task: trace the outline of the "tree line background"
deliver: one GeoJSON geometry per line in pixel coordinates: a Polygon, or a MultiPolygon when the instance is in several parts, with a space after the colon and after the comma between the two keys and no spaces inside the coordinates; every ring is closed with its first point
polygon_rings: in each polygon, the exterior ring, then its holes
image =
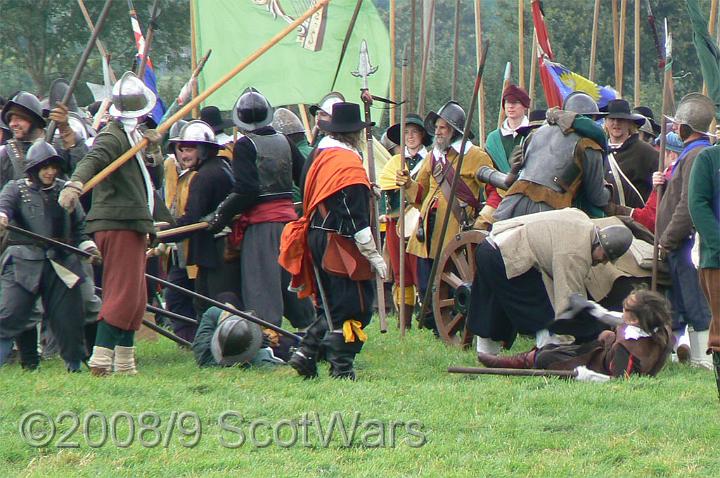
{"type": "MultiPolygon", "coordinates": [[[[7,97],[21,88],[45,96],[52,80],[61,77],[70,78],[89,37],[89,31],[76,0],[0,0],[0,95],[7,97]]],[[[484,76],[486,133],[496,127],[505,65],[509,61],[513,62],[513,82],[518,83],[518,0],[481,0],[483,37],[491,41],[484,76]]],[[[191,74],[189,0],[161,0],[159,17],[150,55],[157,75],[160,94],[168,105],[191,74]]],[[[543,6],[550,40],[557,62],[584,76],[588,75],[594,0],[543,0],[543,6]]],[[[679,100],[684,94],[702,89],[702,79],[694,47],[685,2],[676,0],[651,0],[660,36],[663,19],[667,18],[673,37],[675,99],[679,100]]],[[[434,42],[427,72],[426,111],[436,109],[450,99],[452,83],[455,0],[436,0],[434,42]]],[[[111,65],[117,75],[132,67],[136,50],[126,2],[118,0],[113,3],[110,15],[100,37],[111,54],[111,65]]],[[[470,103],[476,69],[475,28],[472,0],[461,0],[458,87],[458,101],[467,107],[470,103]]],[[[641,103],[660,113],[662,81],[654,45],[643,4],[641,24],[641,103]]],[[[601,3],[595,77],[597,84],[615,86],[610,0],[601,3]]],[[[624,95],[632,104],[634,48],[633,5],[635,0],[629,0],[624,50],[624,95]]],[[[76,95],[81,105],[91,103],[92,97],[84,82],[102,83],[101,55],[94,50],[85,69],[76,95]]],[[[397,0],[396,46],[399,66],[403,45],[409,44],[411,0],[397,0]]],[[[533,28],[530,1],[525,0],[525,85],[529,88],[533,28]]],[[[418,14],[417,23],[415,93],[419,90],[422,0],[416,0],[418,14]]],[[[143,32],[147,28],[152,0],[133,0],[143,32]]],[[[94,22],[105,2],[101,0],[84,0],[94,22]]],[[[546,106],[538,71],[536,79],[534,107],[546,106]]],[[[381,16],[388,22],[389,0],[374,0],[381,16]]],[[[243,36],[254,32],[228,32],[228,41],[242,41],[243,36]]],[[[700,7],[710,15],[710,0],[703,0],[700,7]]],[[[199,0],[202,8],[212,8],[212,0],[199,0]]],[[[400,76],[398,67],[396,74],[399,95],[400,76]]],[[[388,119],[386,115],[379,127],[386,127],[388,119]]]]}

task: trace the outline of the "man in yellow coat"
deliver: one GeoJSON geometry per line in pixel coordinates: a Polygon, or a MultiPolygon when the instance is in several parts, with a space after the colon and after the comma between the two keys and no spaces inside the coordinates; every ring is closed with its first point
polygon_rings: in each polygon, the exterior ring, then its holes
{"type": "MultiPolygon", "coordinates": [[[[486,184],[476,180],[476,172],[482,166],[494,167],[491,158],[482,149],[467,142],[463,163],[455,199],[452,204],[447,233],[443,244],[438,244],[444,217],[449,204],[448,199],[454,177],[456,173],[466,117],[464,110],[457,102],[449,101],[437,112],[430,112],[425,119],[425,127],[427,131],[434,131],[434,140],[432,152],[429,159],[425,161],[415,180],[411,179],[408,170],[398,170],[396,177],[396,184],[407,189],[408,202],[419,208],[421,216],[415,229],[408,242],[407,252],[418,257],[418,285],[420,296],[424,297],[428,282],[433,259],[436,255],[439,247],[444,247],[463,226],[473,224],[476,215],[481,211],[485,194],[496,196],[497,192],[490,186],[487,190],[486,184]]],[[[436,329],[431,306],[426,308],[429,313],[422,319],[424,326],[436,329]]]]}

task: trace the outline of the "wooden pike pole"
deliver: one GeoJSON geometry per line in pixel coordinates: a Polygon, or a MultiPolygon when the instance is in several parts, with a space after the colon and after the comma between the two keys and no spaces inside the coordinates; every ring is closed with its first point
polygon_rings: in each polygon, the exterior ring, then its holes
{"type": "Polygon", "coordinates": [[[617,89],[620,97],[623,98],[624,57],[625,41],[627,18],[627,0],[621,0],[620,23],[620,27],[618,45],[618,65],[619,81],[617,89]]]}
{"type": "MultiPolygon", "coordinates": [[[[190,21],[191,43],[191,70],[195,71],[197,67],[197,55],[196,32],[195,10],[196,6],[195,0],[190,0],[190,21]]],[[[199,118],[199,110],[198,106],[200,102],[197,102],[192,109],[192,118],[199,118]]],[[[193,85],[192,92],[192,99],[194,100],[198,95],[197,83],[193,85]]]]}
{"type": "Polygon", "coordinates": [[[537,69],[537,47],[538,49],[537,35],[535,30],[533,27],[533,44],[531,54],[531,63],[530,72],[529,89],[528,93],[530,97],[531,103],[531,107],[534,108],[535,102],[535,88],[537,69]]]}
{"type": "MultiPolygon", "coordinates": [[[[400,301],[399,308],[399,320],[401,337],[405,337],[406,329],[405,304],[405,197],[405,188],[400,188],[399,193],[399,202],[400,206],[398,223],[399,227],[398,241],[399,245],[399,297],[400,301]]],[[[406,96],[406,79],[407,59],[406,48],[403,53],[403,57],[401,67],[401,102],[400,113],[400,154],[401,170],[407,170],[405,154],[405,134],[407,111],[405,100],[406,96]]]]}
{"type": "MultiPolygon", "coordinates": [[[[319,0],[316,4],[274,36],[262,46],[241,62],[213,85],[201,93],[164,122],[157,127],[157,131],[161,134],[165,132],[175,123],[240,72],[275,45],[286,36],[295,30],[300,24],[319,10],[327,6],[330,0],[319,0]]],[[[148,144],[148,140],[144,138],[133,147],[115,160],[86,183],[83,189],[83,193],[88,192],[120,167],[148,144]]]]}
{"type": "Polygon", "coordinates": [[[150,21],[147,28],[145,36],[145,41],[140,64],[138,68],[137,76],[144,82],[144,75],[152,42],[154,37],[155,23],[157,21],[157,17],[159,13],[158,8],[159,0],[154,0],[152,8],[150,21]]]}
{"type": "Polygon", "coordinates": [[[307,140],[310,145],[313,140],[312,134],[312,130],[310,126],[309,118],[307,108],[305,104],[298,104],[298,108],[303,125],[305,129],[305,135],[307,140]]]}
{"type": "Polygon", "coordinates": [[[600,4],[600,0],[595,0],[593,16],[593,23],[591,41],[591,48],[589,70],[588,75],[588,79],[593,82],[595,81],[596,58],[597,54],[597,42],[599,22],[600,4]]]}
{"type": "Polygon", "coordinates": [[[489,46],[489,41],[486,41],[483,46],[481,59],[475,79],[473,94],[470,107],[468,110],[467,119],[464,126],[460,149],[449,195],[447,202],[448,206],[445,211],[445,215],[441,224],[440,234],[438,238],[433,237],[433,241],[437,241],[438,247],[432,265],[425,294],[422,301],[421,310],[419,315],[421,322],[424,317],[433,291],[433,284],[439,263],[439,259],[447,232],[453,201],[455,200],[458,183],[463,180],[461,178],[461,173],[465,155],[465,150],[471,128],[474,109],[477,102],[480,84],[483,74],[489,46]]]}
{"type": "MultiPolygon", "coordinates": [[[[95,31],[95,26],[91,18],[85,5],[83,0],[78,0],[79,7],[88,26],[91,31],[95,31]]],[[[106,49],[102,41],[98,38],[95,43],[98,50],[101,56],[109,59],[110,55],[106,49]]],[[[117,80],[114,72],[111,67],[109,69],[110,79],[114,84],[117,80]]]]}
{"type": "MultiPolygon", "coordinates": [[[[709,20],[708,21],[708,32],[711,37],[715,34],[717,22],[718,0],[711,0],[709,20]]],[[[707,95],[707,82],[703,79],[702,95],[707,95]]]]}
{"type": "Polygon", "coordinates": [[[390,85],[390,91],[389,98],[391,101],[389,112],[389,125],[395,124],[396,110],[395,102],[396,98],[396,19],[396,0],[390,0],[389,9],[389,25],[390,47],[391,58],[390,61],[391,66],[390,85]]]}
{"type": "Polygon", "coordinates": [[[447,368],[449,373],[484,375],[513,376],[551,377],[572,378],[577,378],[577,372],[573,370],[558,370],[536,369],[522,369],[500,368],[490,368],[468,367],[452,366],[447,368]]]}
{"type": "Polygon", "coordinates": [[[640,30],[641,0],[635,0],[634,7],[634,76],[634,107],[640,106],[641,102],[640,66],[640,30]]]}
{"type": "Polygon", "coordinates": [[[417,111],[420,116],[424,118],[425,110],[426,82],[428,61],[430,53],[430,41],[432,37],[431,30],[433,23],[433,19],[436,0],[430,0],[429,14],[427,22],[427,30],[424,35],[425,42],[423,51],[421,69],[420,85],[417,104],[417,111]]]}
{"type": "MultiPolygon", "coordinates": [[[[660,138],[660,149],[658,163],[658,170],[661,174],[664,170],[664,161],[666,149],[666,144],[667,122],[665,116],[669,113],[670,99],[670,87],[672,80],[672,37],[667,28],[667,19],[665,19],[665,59],[664,76],[662,94],[661,129],[660,138]]],[[[655,229],[653,251],[651,290],[656,291],[657,287],[658,264],[659,248],[659,237],[655,229]]],[[[657,204],[660,204],[664,187],[659,185],[656,190],[657,198],[657,204]]],[[[656,224],[657,222],[657,210],[656,212],[656,224]]]]}
{"type": "Polygon", "coordinates": [[[410,0],[411,6],[411,24],[410,43],[409,66],[409,79],[407,100],[408,102],[407,108],[411,111],[415,110],[412,103],[412,99],[414,95],[415,67],[415,51],[416,29],[417,18],[416,5],[417,0],[410,0]]]}
{"type": "Polygon", "coordinates": [[[612,0],[611,7],[612,11],[613,33],[613,52],[615,75],[615,89],[619,91],[620,76],[619,71],[619,57],[618,53],[619,47],[619,30],[618,7],[618,0],[612,0]]]}
{"type": "Polygon", "coordinates": [[[459,57],[459,41],[460,19],[460,15],[461,5],[460,0],[456,0],[455,10],[454,25],[453,55],[453,70],[451,92],[451,100],[457,100],[457,85],[458,79],[459,57]]]}
{"type": "MultiPolygon", "coordinates": [[[[476,36],[476,66],[479,67],[483,58],[482,53],[482,33],[481,8],[481,0],[474,0],[475,38],[476,36]]],[[[486,134],[485,136],[485,112],[484,108],[485,102],[484,89],[484,85],[481,79],[479,89],[477,102],[478,106],[478,124],[479,134],[477,140],[478,146],[483,147],[486,134]]]]}
{"type": "MultiPolygon", "coordinates": [[[[106,0],[106,1],[97,21],[96,26],[93,30],[77,64],[62,101],[66,106],[72,96],[75,88],[83,71],[91,52],[95,46],[99,34],[108,16],[110,8],[112,4],[112,0],[106,0]]],[[[47,142],[52,142],[56,127],[55,121],[50,121],[47,127],[45,138],[47,142]]],[[[50,110],[56,105],[49,105],[50,110]]]]}
{"type": "Polygon", "coordinates": [[[525,90],[525,86],[524,45],[524,0],[518,0],[518,75],[518,85],[525,90]]]}

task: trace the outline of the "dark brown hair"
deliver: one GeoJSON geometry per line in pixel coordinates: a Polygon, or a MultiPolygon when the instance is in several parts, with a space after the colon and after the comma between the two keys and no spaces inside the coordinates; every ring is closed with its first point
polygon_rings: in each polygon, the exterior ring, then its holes
{"type": "Polygon", "coordinates": [[[640,288],[633,291],[623,302],[623,308],[634,315],[639,322],[638,326],[646,332],[652,335],[655,340],[663,346],[667,345],[669,338],[667,328],[671,323],[671,312],[669,304],[666,298],[660,294],[649,290],[640,288]]]}

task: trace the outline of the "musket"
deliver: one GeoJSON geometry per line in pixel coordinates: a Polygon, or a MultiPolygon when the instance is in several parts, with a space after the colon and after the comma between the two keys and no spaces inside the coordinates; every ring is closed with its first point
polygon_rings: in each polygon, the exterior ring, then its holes
{"type": "Polygon", "coordinates": [[[458,160],[449,196],[447,200],[448,207],[446,209],[441,228],[439,238],[432,237],[433,241],[438,240],[438,245],[429,276],[426,290],[423,298],[419,317],[421,321],[424,317],[433,292],[433,284],[438,268],[440,255],[443,249],[442,246],[446,237],[452,205],[455,198],[458,184],[461,180],[461,173],[465,154],[465,150],[477,102],[479,88],[481,83],[489,46],[489,40],[485,40],[482,51],[482,55],[476,76],[475,83],[470,108],[467,114],[467,118],[464,128],[458,160]]]}
{"type": "Polygon", "coordinates": [[[299,336],[280,327],[259,318],[249,313],[241,311],[233,307],[193,291],[146,273],[145,278],[190,296],[208,303],[218,308],[257,324],[263,327],[268,328],[299,342],[303,339],[299,336]]]}
{"type": "Polygon", "coordinates": [[[213,49],[209,49],[205,55],[198,63],[189,80],[184,84],[176,98],[164,114],[160,122],[162,123],[166,118],[170,116],[189,99],[191,98],[192,94],[193,81],[196,80],[203,69],[213,49]]]}
{"type": "Polygon", "coordinates": [[[143,319],[143,324],[147,327],[159,334],[179,344],[187,347],[191,347],[192,343],[174,334],[150,321],[146,319],[143,319]]]}
{"type": "MultiPolygon", "coordinates": [[[[92,50],[99,34],[103,27],[108,16],[112,0],[106,0],[105,4],[96,23],[96,26],[92,32],[90,37],[77,64],[69,85],[62,100],[62,104],[67,104],[72,96],[92,50]]],[[[51,143],[55,132],[56,126],[55,122],[51,121],[47,127],[46,136],[46,142],[51,143]]],[[[50,110],[56,105],[49,105],[50,110]]]]}
{"type": "MultiPolygon", "coordinates": [[[[289,34],[294,31],[308,18],[321,9],[327,6],[330,0],[318,0],[318,2],[256,50],[215,83],[197,96],[156,128],[157,133],[164,134],[174,123],[181,119],[194,108],[234,77],[289,34]]],[[[148,138],[142,138],[137,144],[125,152],[84,184],[83,194],[89,191],[115,171],[121,167],[138,152],[149,144],[148,138]]]]}
{"type": "MultiPolygon", "coordinates": [[[[399,232],[398,236],[399,248],[399,294],[400,302],[398,306],[401,337],[404,337],[406,332],[405,301],[404,293],[405,289],[405,188],[400,188],[399,193],[399,203],[400,207],[398,223],[399,223],[399,232]]],[[[400,153],[401,169],[404,170],[408,169],[405,155],[405,135],[407,111],[406,104],[406,85],[407,55],[407,46],[403,51],[403,56],[401,66],[401,97],[400,102],[401,106],[400,117],[400,153]]]]}
{"type": "MultiPolygon", "coordinates": [[[[371,65],[367,46],[367,42],[363,39],[360,46],[358,70],[352,73],[353,76],[359,77],[362,81],[361,96],[364,106],[365,121],[368,125],[365,129],[366,135],[368,170],[370,181],[372,185],[376,184],[376,175],[373,145],[372,126],[370,110],[371,101],[368,84],[368,77],[376,72],[379,67],[371,65]]],[[[380,329],[381,333],[387,333],[387,325],[384,295],[384,288],[383,279],[376,274],[375,275],[378,311],[380,319],[380,329]]],[[[380,240],[378,202],[373,191],[371,191],[371,200],[370,204],[371,212],[371,228],[377,249],[382,247],[380,240]]]]}
{"type": "MultiPolygon", "coordinates": [[[[159,10],[158,6],[159,0],[154,0],[152,7],[150,20],[144,38],[144,47],[141,53],[142,57],[138,69],[137,76],[143,81],[149,53],[154,34],[157,18],[159,14],[159,10]]],[[[131,6],[131,0],[128,0],[131,6]]]]}
{"type": "MultiPolygon", "coordinates": [[[[664,162],[666,150],[666,142],[667,124],[666,117],[670,103],[670,84],[672,81],[672,37],[667,28],[667,19],[665,19],[665,59],[662,95],[662,109],[660,117],[662,119],[660,137],[660,149],[658,161],[658,172],[663,173],[664,169],[664,162]]],[[[657,291],[658,260],[659,252],[659,238],[656,229],[654,236],[651,287],[653,291],[657,291]]],[[[660,204],[664,187],[661,185],[656,188],[657,204],[660,204]]],[[[657,225],[658,212],[657,210],[655,218],[657,225]]]]}
{"type": "MultiPolygon", "coordinates": [[[[145,278],[153,281],[197,299],[202,300],[221,309],[248,320],[261,326],[267,328],[294,339],[300,341],[301,337],[271,323],[265,321],[246,312],[241,311],[215,300],[157,277],[146,273],[145,278]]],[[[91,253],[49,237],[44,236],[18,227],[11,224],[7,224],[6,228],[50,245],[62,248],[75,254],[89,258],[94,256],[91,253]]]]}
{"type": "MultiPolygon", "coordinates": [[[[149,303],[146,306],[146,311],[173,319],[193,325],[198,325],[198,321],[195,319],[173,312],[172,312],[160,307],[154,306],[149,303]]],[[[102,288],[95,286],[96,293],[102,294],[102,288]]]]}
{"type": "Polygon", "coordinates": [[[156,235],[157,239],[162,239],[179,234],[182,234],[207,229],[209,225],[208,223],[203,221],[204,222],[200,222],[178,227],[170,229],[159,231],[156,235]]]}
{"type": "Polygon", "coordinates": [[[511,376],[528,376],[551,377],[576,378],[578,374],[575,370],[558,370],[536,369],[523,369],[501,368],[489,368],[469,367],[451,366],[447,368],[449,373],[460,373],[465,374],[488,375],[511,376]]]}

